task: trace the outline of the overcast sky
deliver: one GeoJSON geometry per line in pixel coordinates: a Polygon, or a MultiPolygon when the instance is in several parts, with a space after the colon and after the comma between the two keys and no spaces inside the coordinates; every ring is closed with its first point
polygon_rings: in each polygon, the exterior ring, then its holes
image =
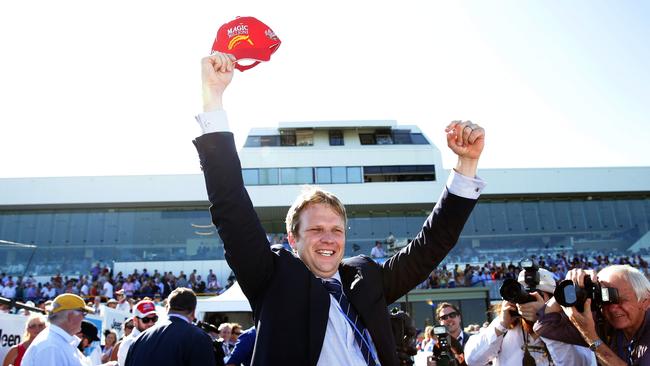
{"type": "Polygon", "coordinates": [[[200,131],[192,116],[201,111],[199,58],[208,54],[219,26],[239,15],[256,16],[270,26],[283,42],[270,62],[236,75],[224,102],[240,147],[250,128],[276,126],[281,121],[394,119],[400,124],[417,124],[442,150],[445,169],[455,161],[444,145],[444,126],[453,119],[469,119],[486,127],[487,141],[481,167],[494,168],[606,166],[650,166],[650,67],[650,2],[638,1],[322,1],[121,1],[4,1],[0,6],[1,61],[0,74],[0,177],[199,173],[198,159],[191,141],[200,131]]]}

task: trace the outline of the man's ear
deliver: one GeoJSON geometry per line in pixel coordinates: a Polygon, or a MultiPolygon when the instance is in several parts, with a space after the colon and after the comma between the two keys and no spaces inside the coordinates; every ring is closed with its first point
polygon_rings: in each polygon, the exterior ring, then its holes
{"type": "Polygon", "coordinates": [[[298,250],[296,245],[297,239],[292,233],[289,233],[287,237],[288,242],[292,249],[295,255],[296,254],[297,256],[298,250]]]}

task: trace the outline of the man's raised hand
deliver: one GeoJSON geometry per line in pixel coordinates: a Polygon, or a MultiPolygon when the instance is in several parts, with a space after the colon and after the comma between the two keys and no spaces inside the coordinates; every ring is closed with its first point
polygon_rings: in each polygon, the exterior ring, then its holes
{"type": "Polygon", "coordinates": [[[212,110],[222,109],[222,99],[223,93],[232,80],[234,67],[235,57],[229,54],[215,52],[210,56],[203,58],[201,62],[202,68],[202,82],[203,90],[204,112],[214,111],[212,110]]]}

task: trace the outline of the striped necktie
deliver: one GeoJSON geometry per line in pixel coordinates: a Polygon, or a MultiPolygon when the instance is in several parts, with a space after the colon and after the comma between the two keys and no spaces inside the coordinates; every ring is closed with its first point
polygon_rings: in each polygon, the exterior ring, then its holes
{"type": "Polygon", "coordinates": [[[366,329],[353,306],[352,306],[343,292],[341,283],[336,279],[332,278],[330,279],[322,279],[323,284],[329,293],[338,301],[340,306],[353,330],[356,342],[360,348],[362,354],[366,362],[370,366],[375,366],[376,363],[372,356],[371,352],[369,348],[369,344],[365,337],[366,329]]]}

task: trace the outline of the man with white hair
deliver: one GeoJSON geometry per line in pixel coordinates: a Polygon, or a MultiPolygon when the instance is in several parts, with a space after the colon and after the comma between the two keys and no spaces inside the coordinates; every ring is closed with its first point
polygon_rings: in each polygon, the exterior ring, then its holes
{"type": "Polygon", "coordinates": [[[80,339],[75,335],[81,331],[81,324],[84,318],[85,314],[94,312],[94,309],[87,306],[82,298],[73,294],[66,293],[56,297],[52,303],[48,316],[50,326],[38,335],[27,350],[21,364],[25,366],[44,366],[48,365],[67,366],[80,366],[85,365],[85,356],[77,349],[80,339]]]}
{"type": "MultiPolygon", "coordinates": [[[[529,294],[536,300],[525,303],[515,303],[503,300],[498,315],[487,328],[482,328],[479,333],[469,338],[464,349],[465,361],[470,366],[483,366],[491,362],[494,366],[547,365],[595,365],[595,359],[586,348],[545,339],[533,331],[533,325],[537,319],[537,313],[552,296],[555,289],[555,281],[552,273],[541,267],[538,271],[539,280],[535,290],[529,294]]],[[[527,287],[525,275],[526,271],[521,270],[517,280],[522,286],[527,287]]]]}
{"type": "Polygon", "coordinates": [[[585,277],[589,276],[593,283],[599,283],[602,288],[612,288],[618,291],[618,302],[604,303],[600,306],[593,304],[591,299],[585,299],[583,312],[573,307],[560,306],[554,298],[549,301],[535,326],[536,330],[545,337],[564,342],[586,346],[593,351],[601,363],[605,365],[650,365],[650,315],[650,282],[641,271],[628,265],[614,265],[603,268],[597,275],[591,270],[573,269],[567,273],[566,279],[571,280],[579,287],[584,287],[585,277]],[[606,324],[605,329],[599,334],[592,310],[603,315],[606,324]]]}

